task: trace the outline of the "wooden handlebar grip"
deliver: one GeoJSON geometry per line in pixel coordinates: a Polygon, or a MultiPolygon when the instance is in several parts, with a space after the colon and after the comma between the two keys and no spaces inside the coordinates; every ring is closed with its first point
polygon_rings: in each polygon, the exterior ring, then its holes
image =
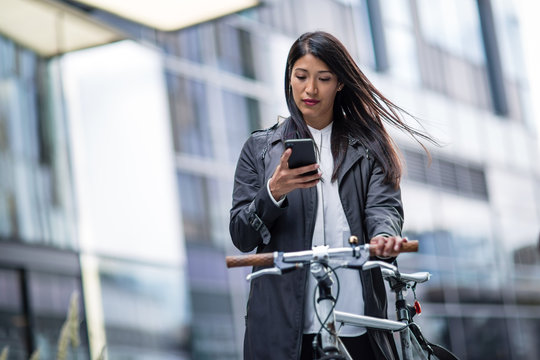
{"type": "Polygon", "coordinates": [[[251,254],[247,255],[227,256],[226,259],[226,264],[228,268],[234,267],[253,266],[272,266],[274,262],[274,253],[263,253],[259,254],[251,254]]]}
{"type": "Polygon", "coordinates": [[[417,252],[418,250],[419,244],[418,240],[408,240],[408,241],[402,244],[402,247],[401,252],[417,252]]]}
{"type": "MultiPolygon", "coordinates": [[[[417,252],[418,250],[419,243],[418,240],[409,240],[406,242],[402,243],[402,248],[400,252],[400,253],[407,252],[417,252]]],[[[373,247],[372,249],[371,247],[370,252],[371,255],[375,255],[373,247]]]]}

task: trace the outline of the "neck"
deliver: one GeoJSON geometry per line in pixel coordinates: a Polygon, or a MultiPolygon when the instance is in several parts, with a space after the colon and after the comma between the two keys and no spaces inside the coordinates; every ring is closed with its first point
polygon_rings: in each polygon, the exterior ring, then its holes
{"type": "Polygon", "coordinates": [[[332,121],[333,120],[331,116],[327,118],[306,119],[305,117],[304,119],[307,125],[308,125],[315,129],[320,130],[324,128],[329,125],[332,121]]]}

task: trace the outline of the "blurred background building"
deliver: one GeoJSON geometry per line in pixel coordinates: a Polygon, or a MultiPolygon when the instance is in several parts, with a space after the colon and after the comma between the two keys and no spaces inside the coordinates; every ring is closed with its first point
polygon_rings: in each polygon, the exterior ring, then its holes
{"type": "MultiPolygon", "coordinates": [[[[433,272],[432,280],[416,292],[425,310],[419,321],[428,339],[449,347],[462,359],[540,359],[540,168],[538,160],[537,135],[515,4],[510,0],[269,0],[241,11],[225,10],[226,17],[205,8],[206,18],[162,28],[165,18],[157,25],[86,0],[0,0],[0,19],[0,347],[9,346],[11,359],[25,359],[38,347],[43,359],[55,358],[56,342],[73,292],[80,293],[82,345],[77,349],[78,359],[97,358],[102,352],[112,359],[241,359],[247,284],[244,278],[249,269],[226,270],[223,256],[236,253],[227,230],[235,163],[240,150],[251,131],[273,125],[279,115],[288,116],[282,91],[287,50],[301,33],[318,29],[331,32],[344,42],[369,78],[392,100],[419,118],[426,130],[440,140],[443,147],[431,147],[431,165],[422,147],[396,130],[391,131],[403,153],[407,170],[402,186],[406,217],[405,235],[422,240],[420,253],[400,257],[403,270],[433,272]]],[[[194,11],[193,3],[175,11],[183,15],[194,11]]]]}

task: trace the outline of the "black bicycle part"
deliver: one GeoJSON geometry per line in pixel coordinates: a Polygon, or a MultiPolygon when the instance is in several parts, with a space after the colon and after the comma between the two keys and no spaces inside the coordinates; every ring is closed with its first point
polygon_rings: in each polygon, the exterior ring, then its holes
{"type": "Polygon", "coordinates": [[[433,355],[439,360],[459,360],[459,358],[451,352],[445,348],[439,345],[430,343],[429,344],[433,350],[433,355]]]}
{"type": "Polygon", "coordinates": [[[324,277],[318,280],[318,284],[317,287],[319,291],[319,296],[317,300],[317,302],[319,302],[323,300],[330,300],[336,303],[337,301],[332,295],[331,289],[332,283],[332,281],[327,272],[324,277]]]}
{"type": "Polygon", "coordinates": [[[409,323],[409,328],[424,351],[427,351],[430,358],[432,354],[433,355],[434,351],[430,345],[430,343],[425,339],[418,326],[416,323],[411,323],[410,325],[409,323]]]}
{"type": "Polygon", "coordinates": [[[319,360],[346,360],[346,358],[342,355],[341,355],[336,347],[326,347],[328,348],[321,349],[321,355],[323,355],[317,359],[319,360]]]}
{"type": "Polygon", "coordinates": [[[312,343],[313,355],[313,359],[318,360],[346,360],[345,356],[340,355],[338,349],[334,347],[329,347],[322,349],[319,345],[320,340],[321,342],[320,334],[317,334],[314,338],[312,343]]]}

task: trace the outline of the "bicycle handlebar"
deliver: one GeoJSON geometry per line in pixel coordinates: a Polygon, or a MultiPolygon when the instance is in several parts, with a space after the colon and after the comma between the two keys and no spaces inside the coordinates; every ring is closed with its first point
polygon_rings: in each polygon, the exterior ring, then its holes
{"type": "Polygon", "coordinates": [[[274,253],[261,253],[259,254],[238,255],[234,256],[226,256],[226,264],[228,268],[236,267],[251,266],[270,266],[274,264],[274,260],[275,256],[274,253]]]}
{"type": "MultiPolygon", "coordinates": [[[[271,253],[249,254],[244,255],[226,256],[226,264],[228,268],[248,266],[273,266],[278,256],[278,252],[271,253]]],[[[304,259],[310,259],[316,255],[312,249],[304,251],[285,253],[290,258],[300,257],[304,259]]],[[[418,240],[410,240],[409,241],[402,243],[402,248],[400,252],[418,252],[418,240]]],[[[374,256],[374,249],[371,244],[357,246],[361,252],[363,250],[368,250],[371,256],[374,256]]],[[[350,252],[353,257],[355,248],[340,248],[346,252],[350,252]]],[[[299,262],[297,259],[290,262],[299,262]]],[[[337,250],[336,253],[341,253],[337,250]]],[[[309,261],[305,260],[303,261],[307,262],[309,261]]]]}
{"type": "MultiPolygon", "coordinates": [[[[400,251],[400,253],[407,252],[417,252],[418,250],[419,245],[418,240],[409,240],[406,242],[402,243],[402,248],[400,251]]],[[[370,249],[370,255],[374,255],[370,249]]]]}

